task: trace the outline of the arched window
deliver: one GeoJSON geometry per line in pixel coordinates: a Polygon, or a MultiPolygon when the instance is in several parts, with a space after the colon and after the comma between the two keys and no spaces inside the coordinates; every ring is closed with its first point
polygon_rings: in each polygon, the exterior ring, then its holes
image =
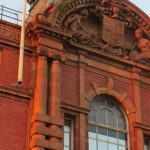
{"type": "Polygon", "coordinates": [[[125,117],[125,115],[120,107],[116,102],[116,100],[114,97],[107,95],[101,95],[95,97],[90,106],[91,112],[90,110],[89,117],[89,150],[128,150],[127,134],[128,132],[127,125],[125,117]]]}

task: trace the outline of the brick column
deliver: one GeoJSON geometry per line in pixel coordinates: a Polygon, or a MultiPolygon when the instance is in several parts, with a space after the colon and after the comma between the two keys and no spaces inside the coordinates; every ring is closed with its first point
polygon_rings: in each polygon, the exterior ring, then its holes
{"type": "Polygon", "coordinates": [[[38,58],[37,71],[37,76],[35,93],[34,100],[34,114],[32,118],[32,125],[31,134],[32,138],[31,143],[31,150],[63,150],[63,127],[64,121],[60,116],[60,67],[60,63],[61,61],[65,61],[65,56],[62,51],[56,51],[52,49],[48,49],[44,47],[39,47],[38,50],[38,54],[39,54],[38,58]],[[50,65],[51,70],[50,68],[49,78],[47,77],[48,75],[47,71],[48,69],[47,59],[49,59],[50,65]],[[49,85],[49,92],[48,94],[48,89],[47,85],[49,85]],[[49,97],[46,96],[49,95],[49,97]]]}
{"type": "MultiPolygon", "coordinates": [[[[50,116],[51,118],[55,118],[57,120],[61,120],[60,115],[60,61],[58,60],[53,60],[51,64],[50,79],[51,77],[50,84],[50,107],[49,105],[50,116]]],[[[55,145],[58,146],[54,148],[58,150],[63,150],[63,144],[58,137],[51,137],[50,140],[51,143],[55,143],[55,145]]],[[[60,131],[60,127],[58,125],[52,124],[50,127],[53,132],[60,131]]]]}
{"type": "MultiPolygon", "coordinates": [[[[34,94],[33,111],[33,118],[37,118],[37,115],[46,115],[47,107],[46,108],[47,100],[47,58],[46,56],[38,55],[37,62],[37,70],[36,81],[36,85],[34,94]]],[[[40,127],[45,126],[45,125],[46,124],[39,120],[34,121],[32,123],[31,134],[32,138],[31,145],[31,149],[34,150],[43,150],[45,149],[39,146],[38,147],[37,141],[39,141],[46,138],[45,137],[45,136],[37,132],[35,132],[35,128],[38,128],[40,125],[40,127]]]]}
{"type": "MultiPolygon", "coordinates": [[[[132,76],[133,80],[133,93],[136,106],[136,122],[137,122],[141,123],[142,121],[141,111],[141,107],[140,92],[140,88],[139,83],[140,85],[140,81],[139,72],[141,71],[135,68],[133,68],[132,76]]],[[[135,129],[136,133],[136,144],[137,148],[135,149],[139,150],[143,150],[144,148],[144,143],[143,132],[141,128],[137,128],[135,129]]]]}
{"type": "Polygon", "coordinates": [[[51,90],[50,91],[51,95],[50,108],[50,113],[51,117],[60,117],[60,61],[58,60],[53,60],[51,66],[51,72],[50,77],[51,75],[50,86],[51,90]]]}
{"type": "Polygon", "coordinates": [[[50,80],[49,85],[50,89],[49,94],[50,92],[49,103],[49,109],[50,119],[55,120],[55,121],[51,123],[50,128],[51,132],[55,133],[51,136],[50,137],[50,145],[51,149],[59,150],[63,150],[63,128],[62,128],[64,123],[64,119],[60,116],[61,112],[60,107],[60,82],[61,84],[60,77],[61,73],[60,68],[61,62],[65,61],[65,55],[62,53],[55,51],[53,51],[51,63],[50,76],[50,80]],[[60,125],[59,123],[60,121],[60,125]]]}

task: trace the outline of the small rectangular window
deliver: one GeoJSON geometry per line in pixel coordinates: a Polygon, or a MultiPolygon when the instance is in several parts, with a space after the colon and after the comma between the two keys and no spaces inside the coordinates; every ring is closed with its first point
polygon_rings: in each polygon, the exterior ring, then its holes
{"type": "Polygon", "coordinates": [[[72,150],[73,145],[72,142],[73,133],[72,126],[72,120],[68,119],[65,119],[64,124],[64,150],[72,150]]]}

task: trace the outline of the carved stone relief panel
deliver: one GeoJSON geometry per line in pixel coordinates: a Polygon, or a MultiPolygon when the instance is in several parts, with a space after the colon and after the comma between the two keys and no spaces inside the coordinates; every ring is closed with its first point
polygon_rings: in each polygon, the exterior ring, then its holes
{"type": "MultiPolygon", "coordinates": [[[[147,64],[149,63],[149,58],[142,58],[141,53],[143,56],[143,49],[140,43],[144,43],[136,37],[135,32],[140,26],[140,25],[133,13],[132,9],[125,5],[124,1],[120,0],[99,0],[101,1],[95,0],[86,1],[76,0],[67,0],[65,4],[60,5],[57,14],[58,14],[54,27],[61,29],[63,31],[68,33],[72,35],[72,39],[68,42],[73,42],[79,46],[85,47],[90,47],[109,54],[128,60],[132,61],[136,61],[147,64]]],[[[145,43],[149,43],[148,37],[144,35],[145,29],[143,31],[143,38],[148,39],[145,43]]],[[[146,57],[149,55],[150,54],[146,54],[146,57]]],[[[149,46],[145,46],[148,47],[149,50],[149,46]]]]}
{"type": "Polygon", "coordinates": [[[91,13],[89,9],[83,9],[78,13],[74,13],[68,17],[64,23],[63,27],[64,31],[68,32],[73,35],[73,41],[81,43],[85,45],[87,45],[93,47],[99,47],[99,43],[98,42],[100,39],[100,35],[98,31],[100,28],[100,22],[98,18],[98,17],[91,13]]]}
{"type": "Polygon", "coordinates": [[[113,54],[122,58],[134,61],[138,61],[144,63],[149,63],[149,58],[146,57],[150,54],[143,54],[143,49],[139,48],[139,44],[142,48],[143,47],[141,43],[145,43],[147,47],[147,49],[149,49],[148,42],[150,40],[143,39],[145,38],[138,40],[134,32],[136,31],[129,27],[127,22],[118,18],[110,16],[104,15],[106,14],[97,15],[97,12],[90,8],[83,8],[85,9],[81,9],[77,14],[77,12],[73,13],[64,21],[63,26],[64,31],[69,33],[72,34],[72,41],[78,44],[80,44],[89,47],[95,48],[107,53],[113,54]]]}
{"type": "Polygon", "coordinates": [[[135,35],[137,39],[137,45],[135,49],[136,53],[137,52],[133,57],[134,60],[136,61],[143,62],[149,64],[150,64],[150,40],[144,36],[144,31],[143,33],[142,29],[138,28],[140,29],[138,29],[135,31],[135,35]]]}

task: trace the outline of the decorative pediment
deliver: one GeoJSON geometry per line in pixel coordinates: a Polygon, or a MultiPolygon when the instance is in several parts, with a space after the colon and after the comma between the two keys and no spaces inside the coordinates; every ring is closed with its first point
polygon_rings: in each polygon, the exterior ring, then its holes
{"type": "Polygon", "coordinates": [[[115,0],[66,0],[64,1],[62,0],[55,10],[50,16],[54,16],[52,25],[56,28],[72,35],[72,39],[70,41],[78,45],[81,45],[85,47],[89,47],[97,49],[100,51],[115,55],[120,57],[124,59],[135,61],[139,61],[143,63],[150,64],[150,24],[149,17],[146,22],[146,19],[141,17],[138,13],[138,11],[134,11],[134,7],[129,1],[115,0]]]}
{"type": "Polygon", "coordinates": [[[99,10],[105,14],[109,16],[111,16],[113,13],[113,17],[117,17],[119,11],[119,15],[120,19],[126,18],[126,20],[134,22],[135,27],[138,26],[142,26],[142,27],[146,33],[147,34],[150,36],[150,21],[149,17],[144,14],[141,10],[129,1],[127,0],[60,0],[57,6],[55,7],[57,7],[52,14],[53,18],[52,23],[53,21],[53,25],[57,28],[61,28],[63,23],[66,18],[67,17],[74,12],[78,12],[80,9],[85,8],[94,8],[99,10]],[[119,7],[119,10],[118,9],[119,7]]]}

